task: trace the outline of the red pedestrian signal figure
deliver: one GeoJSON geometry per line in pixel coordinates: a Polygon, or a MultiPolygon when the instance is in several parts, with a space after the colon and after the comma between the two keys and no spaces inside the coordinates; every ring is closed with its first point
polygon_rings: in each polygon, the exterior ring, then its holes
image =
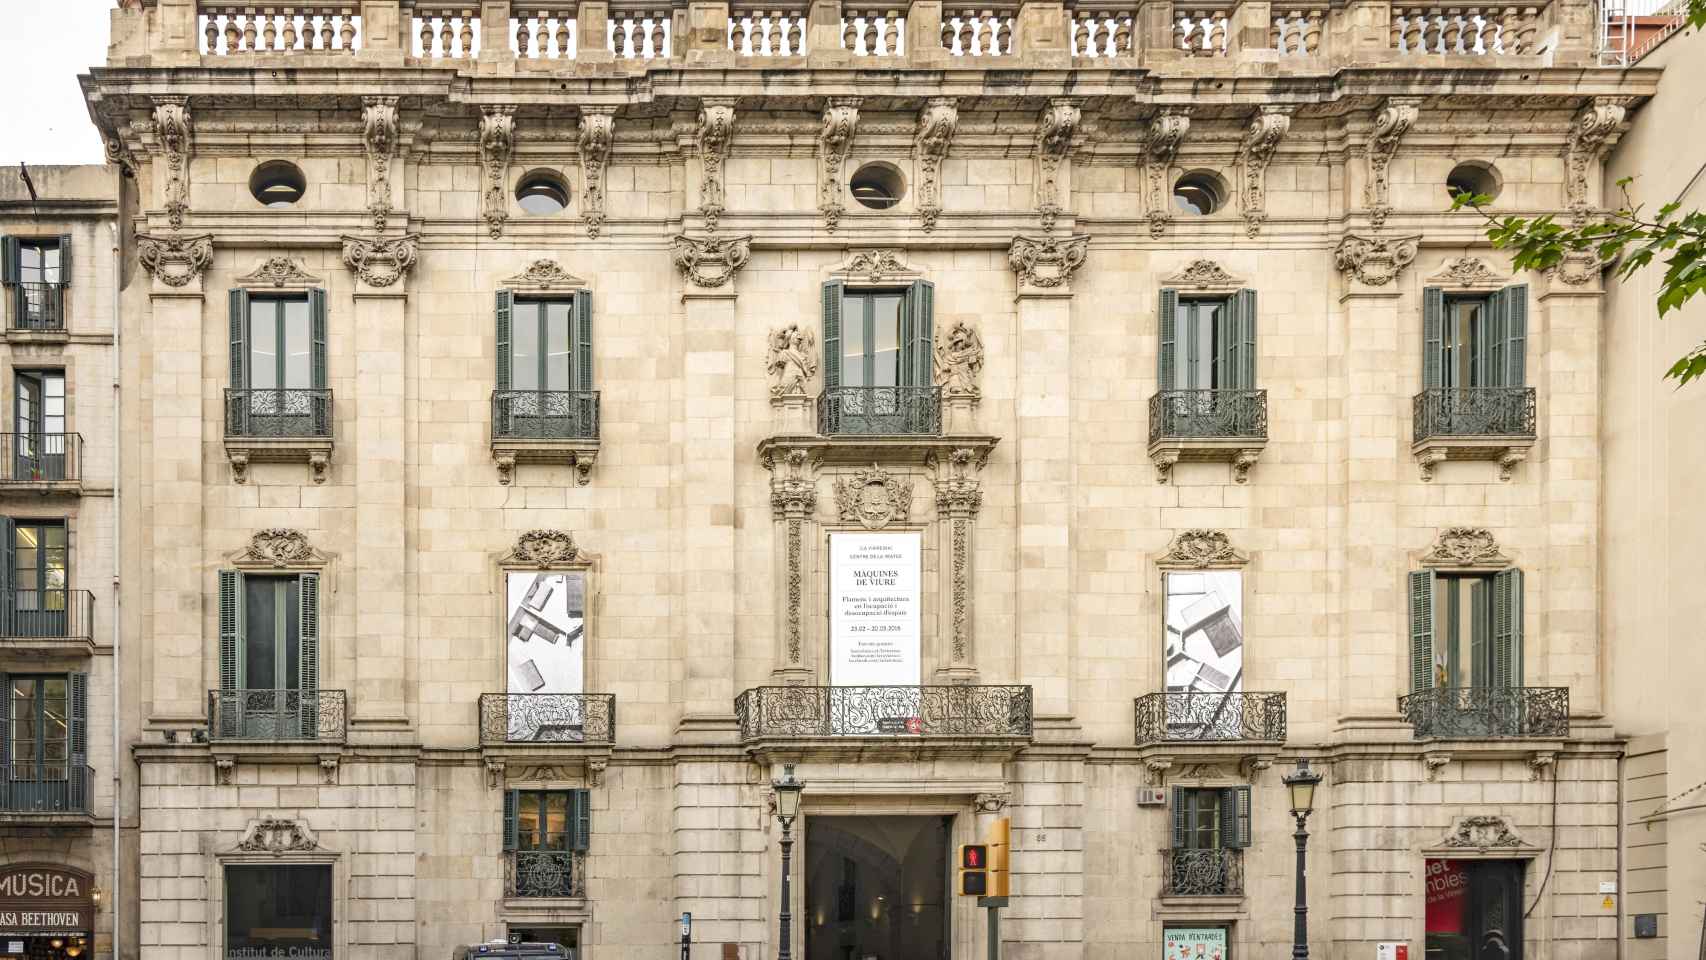
{"type": "Polygon", "coordinates": [[[988,892],[988,850],[985,844],[964,844],[959,847],[958,894],[964,896],[985,896],[988,892]]]}

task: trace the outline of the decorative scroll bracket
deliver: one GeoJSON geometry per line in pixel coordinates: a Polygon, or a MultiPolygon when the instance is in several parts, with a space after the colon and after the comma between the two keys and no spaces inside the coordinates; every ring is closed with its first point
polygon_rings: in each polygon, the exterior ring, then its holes
{"type": "Polygon", "coordinates": [[[589,237],[596,238],[600,235],[605,219],[605,174],[612,147],[614,122],[614,108],[584,108],[580,120],[578,139],[579,155],[583,173],[582,214],[589,237]]]}
{"type": "Polygon", "coordinates": [[[940,173],[942,164],[949,150],[957,125],[957,99],[950,97],[935,97],[928,100],[920,112],[914,142],[914,151],[918,165],[918,207],[922,229],[928,232],[933,230],[942,207],[940,173]]]}
{"type": "Polygon", "coordinates": [[[844,208],[842,201],[842,171],[855,133],[862,97],[832,97],[825,111],[818,141],[819,169],[819,209],[825,220],[825,227],[830,233],[835,230],[844,208]]]}
{"type": "Polygon", "coordinates": [[[1247,235],[1252,238],[1257,236],[1266,218],[1265,199],[1265,173],[1281,141],[1289,130],[1293,108],[1286,106],[1263,105],[1252,121],[1241,143],[1243,191],[1242,201],[1247,235]]]}
{"type": "Polygon", "coordinates": [[[715,234],[725,207],[725,164],[731,148],[737,99],[729,96],[703,99],[698,118],[698,141],[701,163],[700,209],[708,232],[715,234]]]}
{"type": "Polygon", "coordinates": [[[1038,210],[1044,231],[1051,231],[1063,209],[1063,190],[1060,182],[1063,169],[1069,161],[1073,138],[1081,118],[1080,100],[1076,98],[1052,98],[1040,116],[1037,128],[1037,170],[1038,210]]]}
{"type": "Polygon", "coordinates": [[[479,150],[484,179],[482,213],[490,236],[494,239],[501,237],[508,217],[508,194],[506,188],[506,177],[513,141],[514,107],[507,105],[491,105],[483,108],[479,124],[479,150]]]}
{"type": "Polygon", "coordinates": [[[1168,108],[1150,119],[1142,155],[1144,170],[1145,198],[1151,238],[1161,238],[1171,218],[1171,192],[1169,188],[1168,175],[1178,150],[1190,127],[1190,114],[1188,108],[1168,108]]]}
{"type": "Polygon", "coordinates": [[[1365,197],[1370,209],[1370,219],[1373,230],[1381,229],[1391,211],[1390,198],[1389,165],[1397,150],[1400,141],[1417,119],[1419,107],[1422,101],[1421,97],[1388,97],[1374,118],[1372,131],[1365,149],[1368,165],[1365,197]]]}

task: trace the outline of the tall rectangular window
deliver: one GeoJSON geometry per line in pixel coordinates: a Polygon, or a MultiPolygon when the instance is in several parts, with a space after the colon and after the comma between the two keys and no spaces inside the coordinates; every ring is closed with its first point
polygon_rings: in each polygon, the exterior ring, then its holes
{"type": "Polygon", "coordinates": [[[286,298],[254,297],[250,299],[249,323],[248,386],[254,390],[309,389],[314,388],[312,356],[313,345],[308,298],[304,296],[286,298]]]}
{"type": "Polygon", "coordinates": [[[1523,590],[1521,570],[1511,569],[1490,573],[1457,573],[1417,571],[1409,575],[1413,692],[1434,688],[1502,688],[1522,685],[1523,590]]]}
{"type": "Polygon", "coordinates": [[[69,677],[62,675],[12,675],[10,679],[10,754],[12,777],[22,780],[57,780],[66,778],[70,755],[71,729],[70,716],[71,702],[69,677]]]}
{"type": "Polygon", "coordinates": [[[64,291],[71,278],[71,235],[61,235],[57,237],[32,237],[0,236],[0,279],[9,289],[12,310],[11,327],[22,330],[64,330],[64,291]]]}
{"type": "Polygon", "coordinates": [[[244,580],[244,641],[238,667],[238,687],[245,689],[293,690],[300,686],[300,587],[296,576],[246,576],[244,580]]]}
{"type": "Polygon", "coordinates": [[[1160,391],[1215,390],[1254,390],[1256,385],[1256,292],[1247,288],[1226,296],[1180,296],[1176,289],[1163,288],[1159,295],[1158,344],[1158,387],[1160,391]]]}
{"type": "Polygon", "coordinates": [[[566,391],[585,388],[574,383],[573,367],[572,318],[574,306],[572,300],[517,300],[514,305],[511,357],[512,389],[523,391],[566,391]]]}
{"type": "Polygon", "coordinates": [[[1449,293],[1435,286],[1423,289],[1423,389],[1470,390],[1524,387],[1527,315],[1527,285],[1518,284],[1487,293],[1449,293]]]}
{"type": "Polygon", "coordinates": [[[5,520],[6,583],[8,594],[3,625],[12,636],[59,637],[66,635],[67,626],[69,549],[67,530],[64,521],[33,519],[5,520]]]}
{"type": "Polygon", "coordinates": [[[902,382],[902,365],[901,318],[904,291],[862,291],[846,291],[843,295],[842,315],[843,319],[842,386],[896,386],[902,382]]]}
{"type": "Polygon", "coordinates": [[[18,370],[15,375],[14,420],[14,479],[22,481],[53,481],[66,479],[67,425],[66,380],[61,370],[18,370]]]}

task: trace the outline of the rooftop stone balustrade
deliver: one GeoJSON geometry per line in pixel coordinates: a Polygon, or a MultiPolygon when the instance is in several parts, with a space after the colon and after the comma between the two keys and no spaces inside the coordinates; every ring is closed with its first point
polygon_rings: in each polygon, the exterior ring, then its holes
{"type": "Polygon", "coordinates": [[[284,4],[214,2],[210,0],[144,0],[144,18],[128,10],[115,12],[112,55],[134,65],[244,65],[273,62],[443,65],[485,72],[536,69],[542,61],[601,63],[627,61],[633,69],[687,65],[768,67],[803,56],[806,66],[845,66],[863,59],[880,59],[897,66],[990,68],[1136,66],[1191,72],[1235,70],[1240,63],[1276,63],[1286,70],[1306,72],[1352,63],[1410,67],[1467,66],[1498,59],[1518,66],[1591,64],[1593,8],[1586,0],[1563,0],[1517,5],[1457,6],[1351,0],[1343,5],[1267,0],[1222,3],[1161,0],[1027,0],[971,6],[933,0],[880,4],[820,0],[765,3],[749,0],[672,3],[637,0],[462,0],[369,0],[284,4]]]}

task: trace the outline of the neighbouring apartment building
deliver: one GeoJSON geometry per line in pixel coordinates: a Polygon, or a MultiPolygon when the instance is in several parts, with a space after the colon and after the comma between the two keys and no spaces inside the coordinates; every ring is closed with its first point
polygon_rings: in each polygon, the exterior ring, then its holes
{"type": "MultiPolygon", "coordinates": [[[[123,914],[119,953],[146,958],[447,958],[456,946],[501,936],[561,943],[567,955],[665,958],[691,913],[694,959],[955,960],[983,955],[985,916],[953,891],[950,851],[1011,823],[1012,897],[1000,931],[1011,960],[1231,960],[1290,949],[1295,830],[1282,777],[1302,759],[1325,775],[1307,828],[1311,952],[1372,957],[1391,942],[1427,958],[1678,956],[1697,938],[1684,813],[1637,856],[1633,822],[1688,785],[1687,719],[1623,676],[1619,643],[1648,657],[1681,649],[1664,589],[1637,608],[1609,605],[1609,587],[1654,554],[1664,501],[1636,492],[1667,468],[1661,443],[1611,457],[1619,431],[1672,402],[1656,385],[1666,345],[1610,350],[1613,330],[1652,324],[1649,296],[1603,279],[1593,257],[1516,272],[1454,192],[1491,193],[1493,212],[1588,216],[1606,197],[1608,154],[1649,110],[1676,129],[1691,107],[1682,83],[1645,63],[1597,67],[1594,7],[1108,2],[809,4],[132,0],[114,12],[109,62],[83,79],[122,219],[121,617],[133,909],[123,914]],[[774,779],[805,780],[785,904],[774,779]]],[[[7,236],[46,238],[8,193],[7,236]]],[[[1669,704],[1701,666],[1678,655],[1669,704]]]]}

